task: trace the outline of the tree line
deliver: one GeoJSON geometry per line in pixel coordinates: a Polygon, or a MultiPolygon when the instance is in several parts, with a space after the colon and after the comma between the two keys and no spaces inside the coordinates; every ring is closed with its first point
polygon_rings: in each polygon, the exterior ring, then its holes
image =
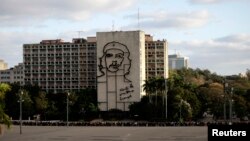
{"type": "Polygon", "coordinates": [[[8,90],[5,90],[5,96],[0,105],[4,105],[4,113],[9,117],[5,119],[19,120],[20,112],[20,96],[22,96],[22,116],[24,120],[55,120],[66,121],[66,116],[67,95],[69,101],[68,103],[68,107],[70,114],[70,121],[88,120],[97,116],[98,109],[97,106],[97,95],[95,89],[86,89],[78,91],[70,91],[70,96],[65,93],[59,93],[55,94],[51,92],[46,92],[41,90],[38,86],[28,85],[21,86],[18,84],[7,84],[1,83],[6,87],[8,87],[8,90]]]}
{"type": "Polygon", "coordinates": [[[97,91],[94,89],[85,89],[78,91],[70,91],[70,96],[65,93],[60,93],[56,94],[49,92],[42,91],[38,86],[29,85],[21,86],[18,84],[10,84],[0,83],[0,122],[9,125],[11,120],[19,120],[20,100],[20,96],[22,96],[22,111],[23,119],[55,120],[66,121],[66,116],[67,95],[69,100],[69,121],[85,121],[97,118],[117,119],[128,118],[143,120],[156,120],[179,121],[196,121],[204,118],[205,113],[206,114],[212,115],[214,120],[219,120],[225,118],[225,111],[226,113],[226,118],[229,119],[229,109],[232,105],[232,117],[242,119],[250,117],[250,70],[247,70],[246,77],[240,77],[239,75],[223,76],[212,73],[208,70],[193,69],[189,69],[185,69],[170,71],[169,78],[156,77],[146,80],[143,86],[146,95],[142,97],[141,101],[130,105],[129,112],[125,113],[117,109],[113,109],[105,113],[100,112],[98,108],[97,97],[97,91]]]}
{"type": "Polygon", "coordinates": [[[130,110],[131,114],[136,115],[139,119],[154,120],[159,119],[171,121],[195,121],[203,119],[207,115],[213,116],[213,120],[227,120],[231,117],[235,119],[243,120],[250,117],[250,71],[248,68],[246,74],[243,78],[239,75],[223,76],[212,73],[208,70],[193,69],[183,69],[170,71],[168,80],[162,77],[156,77],[146,80],[143,86],[146,96],[143,97],[141,101],[130,106],[130,110]]]}

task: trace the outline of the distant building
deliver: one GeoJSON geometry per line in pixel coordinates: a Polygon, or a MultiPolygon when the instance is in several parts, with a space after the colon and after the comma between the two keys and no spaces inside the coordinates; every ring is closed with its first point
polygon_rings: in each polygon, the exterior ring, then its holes
{"type": "Polygon", "coordinates": [[[182,56],[179,54],[174,54],[172,55],[168,55],[168,61],[169,69],[172,70],[186,68],[190,67],[189,66],[189,58],[187,57],[182,56]]]}
{"type": "Polygon", "coordinates": [[[21,85],[24,85],[24,76],[23,67],[23,63],[19,63],[19,64],[15,66],[12,68],[4,70],[0,70],[0,82],[3,83],[17,83],[21,85]]]}
{"type": "Polygon", "coordinates": [[[72,42],[65,42],[61,39],[53,40],[43,40],[39,43],[31,44],[24,44],[23,47],[24,70],[25,74],[24,79],[25,84],[38,85],[41,89],[52,92],[57,93],[63,93],[67,90],[78,90],[88,88],[96,88],[96,37],[91,37],[87,39],[79,38],[72,39],[72,42]]]}
{"type": "Polygon", "coordinates": [[[5,60],[0,60],[0,70],[4,70],[8,69],[8,64],[3,61],[5,60]]]}
{"type": "Polygon", "coordinates": [[[146,72],[146,79],[147,79],[158,76],[166,78],[168,78],[168,48],[167,41],[165,40],[160,40],[154,41],[152,36],[148,35],[145,35],[145,52],[146,58],[145,56],[146,62],[146,68],[145,66],[146,72]]]}

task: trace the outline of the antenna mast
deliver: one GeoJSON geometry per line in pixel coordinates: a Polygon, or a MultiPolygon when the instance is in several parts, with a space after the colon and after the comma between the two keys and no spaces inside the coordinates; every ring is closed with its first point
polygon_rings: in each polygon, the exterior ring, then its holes
{"type": "Polygon", "coordinates": [[[112,31],[114,31],[114,19],[112,22],[112,31]]]}
{"type": "Polygon", "coordinates": [[[139,8],[138,9],[138,16],[137,14],[138,22],[138,30],[140,30],[140,23],[139,18],[140,20],[139,8]]]}
{"type": "Polygon", "coordinates": [[[81,34],[82,33],[85,31],[77,31],[78,33],[78,38],[80,38],[81,34]]]}

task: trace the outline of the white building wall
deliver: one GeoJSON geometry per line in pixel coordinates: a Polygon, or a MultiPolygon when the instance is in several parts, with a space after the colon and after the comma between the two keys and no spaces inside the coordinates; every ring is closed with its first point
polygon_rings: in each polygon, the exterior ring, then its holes
{"type": "Polygon", "coordinates": [[[144,94],[142,86],[144,82],[145,78],[145,36],[144,32],[140,31],[128,31],[124,32],[121,31],[117,32],[97,32],[97,77],[98,99],[99,107],[101,111],[107,111],[111,109],[119,109],[127,112],[130,104],[140,101],[142,95],[144,94]]]}
{"type": "Polygon", "coordinates": [[[6,70],[8,68],[8,64],[6,63],[2,60],[0,60],[0,70],[6,70]]]}
{"type": "Polygon", "coordinates": [[[24,84],[24,80],[23,65],[24,64],[20,63],[16,66],[15,66],[12,68],[4,70],[0,70],[0,83],[20,83],[18,84],[22,85],[24,84]]]}
{"type": "Polygon", "coordinates": [[[169,64],[168,59],[168,45],[167,41],[165,41],[164,52],[164,78],[168,78],[169,74],[169,67],[168,62],[169,64]]]}

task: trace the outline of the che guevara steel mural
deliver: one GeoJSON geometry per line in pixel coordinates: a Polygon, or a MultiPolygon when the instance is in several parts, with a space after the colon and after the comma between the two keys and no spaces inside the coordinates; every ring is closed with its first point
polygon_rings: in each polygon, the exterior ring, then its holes
{"type": "Polygon", "coordinates": [[[133,97],[134,88],[133,83],[129,78],[131,65],[132,61],[130,58],[130,53],[127,46],[121,43],[114,41],[107,43],[103,48],[103,54],[99,59],[98,70],[100,73],[100,75],[96,77],[98,77],[98,82],[103,84],[106,85],[106,90],[107,98],[108,100],[109,95],[114,95],[115,97],[116,102],[128,100],[133,97]]]}

